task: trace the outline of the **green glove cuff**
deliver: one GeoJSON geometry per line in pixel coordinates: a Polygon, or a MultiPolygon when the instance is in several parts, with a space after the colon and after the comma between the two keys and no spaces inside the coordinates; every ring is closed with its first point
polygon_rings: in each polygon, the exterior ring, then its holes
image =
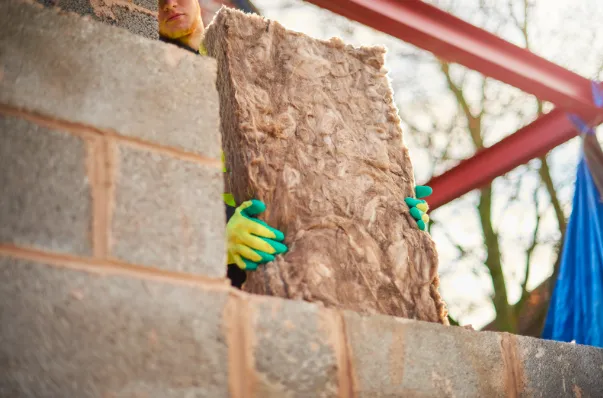
{"type": "Polygon", "coordinates": [[[223,199],[226,204],[231,207],[236,207],[236,203],[232,194],[228,193],[224,193],[223,195],[223,199]]]}

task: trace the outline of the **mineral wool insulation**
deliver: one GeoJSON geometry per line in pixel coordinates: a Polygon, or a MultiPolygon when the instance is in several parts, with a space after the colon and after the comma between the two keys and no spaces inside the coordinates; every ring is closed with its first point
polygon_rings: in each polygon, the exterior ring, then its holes
{"type": "Polygon", "coordinates": [[[403,145],[400,123],[384,64],[385,49],[378,47],[353,48],[340,40],[320,41],[286,29],[276,22],[223,7],[207,30],[205,41],[209,54],[218,60],[218,85],[224,150],[226,155],[227,183],[238,204],[253,197],[265,201],[268,210],[260,217],[285,233],[289,252],[250,274],[244,288],[247,292],[323,303],[327,307],[382,314],[447,324],[446,309],[438,291],[438,259],[433,241],[427,233],[418,229],[403,200],[414,193],[413,171],[407,148],[403,145]]]}

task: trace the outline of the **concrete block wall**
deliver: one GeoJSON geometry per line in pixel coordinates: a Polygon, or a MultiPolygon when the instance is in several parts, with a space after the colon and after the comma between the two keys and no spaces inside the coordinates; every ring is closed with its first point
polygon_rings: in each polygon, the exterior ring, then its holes
{"type": "Polygon", "coordinates": [[[84,20],[76,15],[66,15],[13,1],[2,4],[0,50],[2,55],[0,90],[3,138],[0,185],[11,195],[2,200],[0,235],[3,242],[36,250],[147,266],[167,271],[183,271],[210,277],[224,277],[225,245],[224,209],[219,197],[223,189],[220,155],[220,138],[218,116],[218,97],[214,81],[216,62],[209,57],[198,57],[177,48],[84,20]],[[186,76],[190,79],[178,79],[173,76],[186,76]]]}
{"type": "Polygon", "coordinates": [[[58,7],[64,11],[73,12],[107,24],[126,29],[135,34],[152,39],[158,38],[157,29],[158,25],[157,20],[157,14],[158,0],[34,0],[43,5],[49,7],[58,7]]]}
{"type": "Polygon", "coordinates": [[[91,21],[13,0],[0,3],[0,258],[0,397],[259,397],[598,397],[603,389],[603,350],[502,334],[480,332],[382,316],[368,316],[330,310],[309,303],[248,295],[229,287],[225,277],[224,216],[221,173],[215,61],[170,46],[91,21]]]}

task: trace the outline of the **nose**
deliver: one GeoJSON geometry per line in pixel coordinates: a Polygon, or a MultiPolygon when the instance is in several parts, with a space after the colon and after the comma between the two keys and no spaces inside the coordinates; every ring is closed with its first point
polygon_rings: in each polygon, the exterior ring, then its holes
{"type": "Polygon", "coordinates": [[[177,5],[177,0],[165,0],[163,8],[165,10],[167,10],[175,8],[177,5]]]}

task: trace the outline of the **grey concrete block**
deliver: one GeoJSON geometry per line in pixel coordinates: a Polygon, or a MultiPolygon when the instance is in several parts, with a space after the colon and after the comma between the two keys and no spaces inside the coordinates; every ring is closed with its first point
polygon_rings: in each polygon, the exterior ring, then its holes
{"type": "MultiPolygon", "coordinates": [[[[130,10],[121,6],[114,6],[112,9],[114,16],[115,14],[116,20],[112,23],[116,26],[128,29],[132,33],[137,34],[150,39],[159,39],[158,30],[158,22],[156,17],[145,13],[130,10]]],[[[157,4],[157,1],[152,2],[157,4]]]]}
{"type": "Polygon", "coordinates": [[[111,234],[111,255],[127,262],[214,277],[226,277],[225,212],[221,196],[223,189],[222,170],[125,145],[117,148],[117,172],[111,234]]]}
{"type": "Polygon", "coordinates": [[[493,333],[478,333],[455,327],[447,327],[430,323],[380,316],[363,316],[350,312],[344,314],[349,345],[351,353],[356,392],[358,397],[457,397],[505,397],[505,371],[501,353],[500,336],[493,333]]]}
{"type": "Polygon", "coordinates": [[[104,276],[0,256],[0,396],[13,398],[28,397],[44,398],[71,397],[144,397],[153,398],[206,397],[228,397],[228,350],[225,342],[223,313],[228,293],[216,291],[206,291],[196,287],[166,284],[117,276],[104,276]]]}
{"type": "Polygon", "coordinates": [[[62,11],[74,12],[83,16],[90,16],[96,19],[98,19],[90,2],[90,0],[35,0],[47,7],[59,7],[62,11]]]}
{"type": "Polygon", "coordinates": [[[215,85],[216,61],[209,57],[199,56],[171,45],[131,34],[122,29],[116,29],[96,21],[87,21],[74,14],[64,15],[51,8],[38,7],[15,0],[0,3],[0,68],[2,75],[0,82],[0,103],[32,111],[58,119],[81,123],[161,145],[174,147],[216,159],[220,159],[221,141],[219,129],[219,102],[215,85]]]}
{"type": "Polygon", "coordinates": [[[518,337],[518,350],[522,368],[525,375],[525,385],[521,397],[578,397],[585,398],[590,397],[594,398],[603,396],[603,349],[581,345],[562,343],[525,337],[518,337]]]}
{"type": "Polygon", "coordinates": [[[0,196],[0,243],[9,243],[17,245],[79,255],[89,255],[91,251],[91,229],[92,215],[91,192],[86,169],[86,149],[83,140],[69,134],[39,126],[30,122],[7,116],[0,115],[0,185],[2,192],[0,196]]]}
{"type": "Polygon", "coordinates": [[[148,10],[148,13],[134,7],[125,7],[125,5],[97,2],[96,6],[96,10],[89,0],[35,0],[39,3],[47,7],[59,7],[62,11],[74,12],[83,16],[87,16],[110,25],[127,29],[132,33],[140,35],[147,38],[154,39],[158,39],[158,24],[156,16],[152,15],[152,12],[156,12],[158,7],[158,0],[134,0],[132,4],[148,10]]]}
{"type": "Polygon", "coordinates": [[[250,311],[254,364],[259,376],[250,396],[259,398],[302,397],[320,398],[325,397],[337,397],[339,384],[337,356],[333,342],[337,337],[336,325],[315,305],[299,301],[289,301],[278,299],[259,299],[252,301],[250,311]]]}
{"type": "MultiPolygon", "coordinates": [[[[34,0],[37,2],[47,7],[51,7],[58,6],[59,0],[34,0]]],[[[85,0],[79,1],[75,1],[79,3],[87,2],[90,0],[85,0]]]]}
{"type": "Polygon", "coordinates": [[[158,0],[133,0],[133,3],[137,5],[145,8],[152,11],[157,12],[158,10],[158,0]]]}

